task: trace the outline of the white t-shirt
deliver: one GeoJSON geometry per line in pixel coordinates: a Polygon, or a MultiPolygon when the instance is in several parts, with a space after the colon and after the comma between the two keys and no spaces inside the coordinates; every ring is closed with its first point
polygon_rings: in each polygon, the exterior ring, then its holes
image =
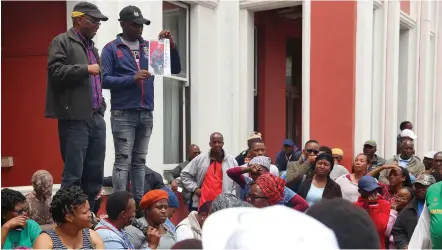
{"type": "Polygon", "coordinates": [[[316,187],[312,182],[309,192],[307,193],[306,200],[310,207],[315,204],[321,201],[324,190],[324,188],[320,188],[316,187]]]}
{"type": "Polygon", "coordinates": [[[192,230],[190,226],[186,225],[180,225],[180,226],[176,228],[176,241],[179,242],[188,239],[194,239],[194,235],[192,230]]]}
{"type": "Polygon", "coordinates": [[[359,196],[358,187],[358,183],[355,183],[348,179],[347,175],[343,175],[335,180],[336,183],[341,187],[342,197],[342,198],[351,202],[356,202],[359,196]]]}

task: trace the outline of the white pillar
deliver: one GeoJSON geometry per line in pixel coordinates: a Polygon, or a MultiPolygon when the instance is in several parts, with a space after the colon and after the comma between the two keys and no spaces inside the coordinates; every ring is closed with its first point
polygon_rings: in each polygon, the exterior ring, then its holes
{"type": "Polygon", "coordinates": [[[398,72],[399,50],[400,13],[400,2],[397,0],[388,1],[388,15],[387,19],[388,25],[387,30],[387,71],[386,75],[387,77],[385,93],[386,103],[385,108],[386,112],[385,117],[385,157],[388,158],[396,154],[397,142],[396,138],[399,124],[397,124],[398,98],[398,72]]]}
{"type": "Polygon", "coordinates": [[[310,66],[311,44],[311,0],[304,0],[302,4],[302,68],[302,139],[303,143],[311,139],[310,136],[310,66]]]}
{"type": "Polygon", "coordinates": [[[355,67],[356,71],[355,98],[355,110],[354,153],[355,154],[362,152],[363,144],[366,140],[372,139],[371,131],[372,119],[372,106],[367,104],[371,103],[372,95],[372,86],[373,50],[373,43],[366,41],[371,41],[373,37],[373,1],[363,1],[359,0],[357,3],[357,21],[356,44],[356,63],[355,67]]]}
{"type": "Polygon", "coordinates": [[[418,137],[417,141],[416,154],[421,156],[431,149],[432,141],[433,105],[431,96],[433,96],[431,80],[431,62],[430,35],[431,23],[429,19],[429,5],[427,1],[421,1],[422,8],[421,8],[420,50],[419,78],[418,95],[418,99],[417,126],[416,133],[418,137]]]}
{"type": "Polygon", "coordinates": [[[436,31],[437,41],[436,49],[437,51],[436,55],[435,55],[437,59],[436,64],[436,78],[435,105],[434,128],[434,144],[433,149],[435,150],[442,151],[442,17],[441,19],[442,11],[442,4],[439,2],[437,16],[439,17],[438,22],[438,27],[436,31]]]}
{"type": "Polygon", "coordinates": [[[245,9],[241,9],[239,12],[239,64],[238,62],[239,70],[239,81],[236,90],[237,95],[236,97],[237,101],[234,108],[238,110],[237,117],[238,122],[234,126],[234,131],[236,135],[235,141],[236,146],[239,146],[238,152],[246,147],[247,136],[253,131],[254,125],[254,64],[255,57],[254,56],[254,13],[245,9]]]}
{"type": "Polygon", "coordinates": [[[388,1],[383,1],[382,5],[378,10],[377,8],[374,13],[373,52],[373,62],[372,95],[371,103],[372,109],[371,139],[375,140],[377,143],[377,154],[383,157],[391,157],[385,155],[385,101],[386,69],[387,33],[387,27],[388,1]]]}

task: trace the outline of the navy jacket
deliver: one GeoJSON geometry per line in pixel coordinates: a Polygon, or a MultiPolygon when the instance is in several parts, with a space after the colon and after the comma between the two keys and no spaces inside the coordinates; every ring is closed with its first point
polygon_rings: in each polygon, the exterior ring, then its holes
{"type": "MultiPolygon", "coordinates": [[[[287,162],[288,164],[286,157],[285,152],[281,150],[277,155],[276,158],[276,165],[280,172],[282,171],[286,171],[287,167],[287,162]]],[[[299,150],[297,151],[292,153],[291,158],[290,157],[289,161],[297,161],[299,158],[301,154],[301,151],[299,150]]]]}
{"type": "MultiPolygon", "coordinates": [[[[102,87],[105,89],[110,89],[111,95],[111,110],[121,110],[143,108],[152,111],[154,108],[154,75],[143,81],[135,81],[134,76],[139,70],[134,57],[129,47],[121,41],[121,34],[119,34],[116,39],[110,42],[103,48],[101,56],[103,78],[102,87]]],[[[149,43],[140,38],[139,59],[140,69],[148,69],[149,62],[145,53],[149,48],[149,43]]],[[[181,65],[179,55],[176,48],[171,48],[171,74],[177,74],[181,72],[181,65]]]]}

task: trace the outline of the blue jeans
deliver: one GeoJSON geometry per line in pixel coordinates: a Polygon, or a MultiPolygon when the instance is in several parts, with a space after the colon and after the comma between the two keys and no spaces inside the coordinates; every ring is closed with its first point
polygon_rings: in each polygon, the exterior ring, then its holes
{"type": "Polygon", "coordinates": [[[58,120],[58,128],[61,154],[64,162],[64,167],[62,177],[61,188],[76,186],[80,186],[88,197],[91,209],[93,211],[95,199],[102,187],[104,171],[104,165],[106,146],[106,125],[103,116],[96,111],[88,120],[58,120]]]}
{"type": "Polygon", "coordinates": [[[126,190],[129,173],[132,186],[132,192],[137,205],[144,194],[145,165],[149,142],[153,126],[153,120],[152,111],[144,110],[132,109],[130,110],[115,110],[111,111],[111,124],[114,142],[115,152],[115,161],[113,169],[112,181],[114,191],[126,190]]]}

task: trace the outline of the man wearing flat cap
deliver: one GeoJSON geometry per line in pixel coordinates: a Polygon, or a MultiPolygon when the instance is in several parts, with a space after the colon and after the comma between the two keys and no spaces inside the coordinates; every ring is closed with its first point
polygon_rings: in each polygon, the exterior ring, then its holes
{"type": "MultiPolygon", "coordinates": [[[[146,157],[153,126],[154,92],[154,77],[148,70],[149,60],[148,56],[149,42],[142,38],[143,27],[151,23],[148,19],[144,18],[141,11],[138,7],[130,5],[122,9],[119,14],[120,25],[123,32],[117,35],[115,40],[108,43],[102,50],[103,76],[103,87],[111,91],[111,122],[115,151],[115,160],[113,170],[113,190],[126,190],[129,175],[131,180],[133,195],[138,205],[144,193],[144,182],[146,157]]],[[[180,58],[173,38],[169,30],[159,32],[159,38],[166,38],[170,40],[171,68],[172,74],[178,74],[181,70],[180,58]]]]}
{"type": "Polygon", "coordinates": [[[103,181],[106,135],[106,125],[104,119],[104,114],[106,107],[102,94],[100,62],[99,54],[91,39],[95,36],[100,26],[100,22],[108,20],[95,5],[87,2],[81,2],[74,6],[72,14],[73,27],[66,32],[58,35],[53,39],[49,47],[47,70],[48,76],[45,117],[58,119],[58,129],[61,153],[64,163],[61,187],[80,186],[88,196],[91,209],[93,209],[95,198],[101,189],[103,181]]]}

